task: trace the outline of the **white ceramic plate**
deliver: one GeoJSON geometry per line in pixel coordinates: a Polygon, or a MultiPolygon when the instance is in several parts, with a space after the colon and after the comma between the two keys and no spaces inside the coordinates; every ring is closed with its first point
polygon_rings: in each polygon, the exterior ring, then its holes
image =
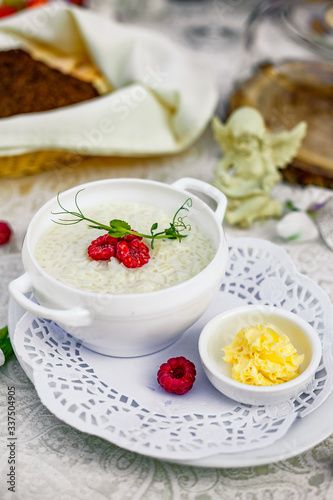
{"type": "MultiPolygon", "coordinates": [[[[284,436],[267,446],[240,452],[215,454],[199,459],[180,459],[173,457],[166,460],[184,464],[205,467],[240,467],[260,465],[286,459],[301,453],[321,442],[333,432],[333,423],[330,417],[333,407],[333,398],[331,394],[321,405],[308,415],[295,421],[284,436]]],[[[325,295],[317,285],[307,278],[298,274],[287,255],[276,246],[260,240],[246,239],[238,239],[233,241],[233,247],[230,255],[232,274],[235,273],[236,279],[229,281],[229,292],[223,296],[224,303],[222,307],[227,308],[233,305],[239,305],[240,300],[236,293],[246,293],[244,285],[250,276],[244,276],[244,263],[249,257],[253,263],[257,259],[266,279],[258,284],[258,288],[267,303],[270,297],[276,302],[282,301],[286,305],[286,296],[280,296],[281,289],[274,289],[274,283],[278,285],[282,278],[275,279],[276,270],[284,268],[284,278],[289,285],[291,276],[297,276],[304,288],[313,289],[326,305],[325,319],[330,322],[331,314],[331,305],[326,303],[325,295]]],[[[19,320],[24,312],[12,299],[9,305],[9,330],[12,335],[19,320]]],[[[32,380],[32,365],[26,364],[21,361],[22,367],[32,380]]],[[[42,394],[41,400],[53,413],[57,413],[56,408],[48,407],[48,397],[45,401],[42,394]]],[[[149,451],[135,450],[149,456],[153,456],[149,451]]],[[[254,269],[254,277],[260,271],[257,265],[254,269]]],[[[66,419],[68,424],[78,428],[76,424],[66,419]]],[[[307,313],[311,314],[311,306],[309,305],[307,313]]],[[[249,297],[245,297],[248,302],[249,297]]],[[[80,430],[85,430],[82,426],[80,430]]]]}
{"type": "MultiPolygon", "coordinates": [[[[196,460],[187,460],[177,461],[177,463],[195,466],[206,467],[239,467],[256,466],[287,459],[299,454],[313,447],[328,437],[333,433],[333,421],[331,417],[333,410],[333,393],[317,410],[303,419],[298,419],[283,438],[269,446],[264,448],[246,452],[230,454],[218,454],[196,460]]],[[[13,332],[17,323],[25,311],[10,298],[9,307],[9,314],[8,321],[9,331],[13,332]]],[[[31,366],[20,363],[23,369],[33,383],[31,366]]]]}

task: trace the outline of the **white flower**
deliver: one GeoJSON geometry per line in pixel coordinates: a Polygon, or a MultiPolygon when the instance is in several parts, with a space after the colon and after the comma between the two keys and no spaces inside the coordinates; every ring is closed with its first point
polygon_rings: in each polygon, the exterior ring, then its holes
{"type": "Polygon", "coordinates": [[[288,213],[277,223],[276,228],[277,234],[282,238],[289,241],[292,240],[303,241],[303,242],[317,239],[319,235],[318,229],[312,218],[305,212],[301,211],[293,211],[288,213]]]}
{"type": "Polygon", "coordinates": [[[285,203],[286,213],[276,225],[276,232],[281,238],[287,241],[296,240],[300,242],[312,241],[320,237],[320,231],[317,219],[322,212],[328,201],[333,198],[330,190],[313,186],[307,186],[304,188],[296,190],[293,188],[284,193],[283,200],[279,200],[285,203]]]}

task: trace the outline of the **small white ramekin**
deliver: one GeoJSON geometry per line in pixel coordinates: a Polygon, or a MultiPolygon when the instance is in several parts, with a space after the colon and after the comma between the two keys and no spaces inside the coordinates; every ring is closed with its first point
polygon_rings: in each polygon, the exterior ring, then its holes
{"type": "Polygon", "coordinates": [[[215,388],[228,397],[242,403],[254,405],[268,405],[280,403],[294,397],[297,397],[312,379],[320,363],[322,352],[321,343],[318,335],[310,324],[294,313],[272,306],[249,305],[231,309],[216,316],[205,325],[199,337],[199,352],[203,368],[208,378],[215,388]],[[282,333],[287,335],[299,354],[304,354],[304,360],[299,369],[300,374],[293,380],[275,386],[252,386],[233,380],[231,374],[232,364],[225,361],[223,348],[231,343],[234,338],[242,327],[252,326],[261,323],[271,323],[280,329],[282,333]]]}

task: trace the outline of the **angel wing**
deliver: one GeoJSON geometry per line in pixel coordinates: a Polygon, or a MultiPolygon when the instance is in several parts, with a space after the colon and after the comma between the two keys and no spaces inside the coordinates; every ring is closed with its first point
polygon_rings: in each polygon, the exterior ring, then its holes
{"type": "Polygon", "coordinates": [[[271,134],[270,138],[271,158],[275,166],[281,168],[285,167],[292,159],[296,154],[306,133],[307,128],[307,124],[303,121],[301,122],[289,131],[284,131],[279,133],[271,134]]]}
{"type": "Polygon", "coordinates": [[[217,142],[221,147],[224,153],[227,153],[233,150],[233,140],[228,125],[224,125],[217,117],[214,117],[212,121],[212,128],[214,137],[217,142]]]}

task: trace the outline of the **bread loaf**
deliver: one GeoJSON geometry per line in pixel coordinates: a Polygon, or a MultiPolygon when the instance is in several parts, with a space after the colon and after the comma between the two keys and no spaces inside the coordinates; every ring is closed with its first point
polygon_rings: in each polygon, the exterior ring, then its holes
{"type": "Polygon", "coordinates": [[[41,61],[34,60],[28,53],[20,49],[12,49],[14,50],[0,51],[0,118],[8,117],[19,114],[46,111],[78,103],[89,99],[96,98],[99,94],[93,85],[89,83],[55,69],[49,67],[41,61]]]}

